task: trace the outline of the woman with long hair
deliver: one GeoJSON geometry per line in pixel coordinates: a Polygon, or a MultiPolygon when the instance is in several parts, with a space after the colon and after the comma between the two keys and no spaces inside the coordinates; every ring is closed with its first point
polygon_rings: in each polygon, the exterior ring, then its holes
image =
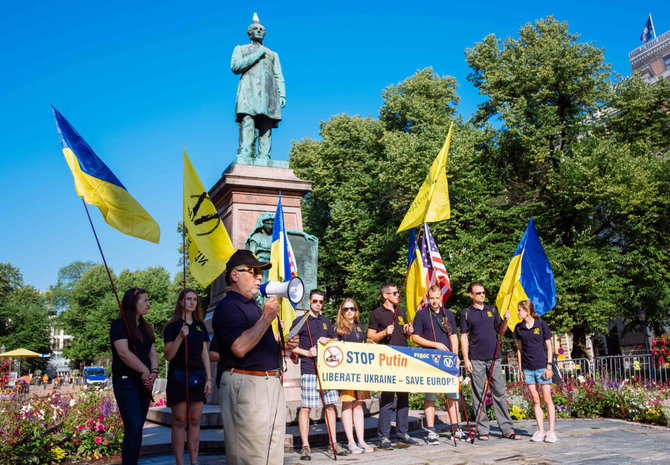
{"type": "MultiPolygon", "coordinates": [[[[374,447],[366,444],[364,440],[364,416],[362,400],[371,398],[369,392],[365,391],[343,390],[340,396],[342,407],[341,419],[347,438],[349,451],[353,454],[359,454],[363,452],[374,452],[374,447]],[[353,430],[355,426],[358,445],[354,439],[353,430]]],[[[364,343],[366,339],[366,329],[359,321],[359,309],[355,301],[347,297],[342,303],[337,314],[336,329],[340,341],[364,343]]]]}
{"type": "Polygon", "coordinates": [[[172,411],[172,427],[171,434],[172,446],[177,465],[183,465],[185,429],[187,422],[189,427],[187,442],[191,464],[197,464],[200,438],[200,420],[205,399],[211,393],[212,387],[208,349],[209,336],[203,320],[202,309],[196,292],[188,287],[179,294],[173,315],[164,328],[164,354],[169,363],[167,379],[166,402],[172,411]]]}
{"type": "Polygon", "coordinates": [[[556,442],[557,438],[554,430],[555,422],[555,409],[551,394],[553,349],[551,339],[552,335],[547,325],[535,311],[533,303],[528,300],[522,300],[517,305],[517,314],[521,321],[515,326],[514,335],[517,342],[517,356],[522,381],[528,386],[531,394],[535,416],[538,428],[530,440],[536,442],[556,442]],[[544,418],[538,387],[540,387],[547,409],[549,431],[545,434],[544,425],[544,418]]]}
{"type": "Polygon", "coordinates": [[[138,463],[142,439],[142,432],[152,395],[153,384],[158,374],[158,358],[154,343],[155,339],[152,327],[143,319],[150,307],[147,291],[140,288],[131,288],[124,294],[121,305],[122,316],[112,322],[110,329],[110,339],[112,351],[112,372],[113,390],[124,427],[124,434],[122,446],[122,465],[134,465],[138,463]]]}

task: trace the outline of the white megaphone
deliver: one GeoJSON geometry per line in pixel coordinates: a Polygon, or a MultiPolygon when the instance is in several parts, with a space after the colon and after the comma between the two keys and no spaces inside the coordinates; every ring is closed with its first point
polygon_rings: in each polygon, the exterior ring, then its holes
{"type": "Polygon", "coordinates": [[[302,301],[304,294],[304,285],[302,280],[298,277],[294,277],[285,282],[269,281],[260,286],[260,292],[264,297],[271,298],[275,297],[278,298],[288,298],[291,303],[295,305],[302,301]]]}

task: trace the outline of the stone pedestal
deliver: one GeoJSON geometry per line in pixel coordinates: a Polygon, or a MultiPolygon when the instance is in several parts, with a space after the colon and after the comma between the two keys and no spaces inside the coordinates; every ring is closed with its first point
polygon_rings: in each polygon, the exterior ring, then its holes
{"type": "MultiPolygon", "coordinates": [[[[298,179],[285,161],[260,160],[254,164],[246,164],[255,159],[242,159],[233,163],[223,172],[222,176],[210,190],[209,195],[226,227],[236,250],[244,247],[244,243],[262,212],[275,213],[280,191],[282,198],[282,203],[286,228],[303,231],[300,201],[311,190],[312,182],[298,179]]],[[[225,285],[222,275],[212,283],[210,294],[210,305],[214,305],[222,298],[225,291],[225,285]]]]}

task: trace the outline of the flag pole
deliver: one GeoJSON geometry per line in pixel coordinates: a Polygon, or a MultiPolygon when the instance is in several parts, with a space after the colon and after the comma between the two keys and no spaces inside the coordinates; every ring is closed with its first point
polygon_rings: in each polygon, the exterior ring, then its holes
{"type": "MultiPolygon", "coordinates": [[[[451,425],[452,437],[455,447],[457,447],[457,443],[455,435],[454,424],[454,420],[455,420],[452,416],[451,412],[447,406],[448,411],[448,415],[450,420],[451,425]]],[[[433,321],[432,315],[430,315],[431,326],[433,334],[434,340],[437,343],[437,339],[433,321]]],[[[446,316],[442,316],[444,320],[448,339],[449,337],[449,333],[448,324],[446,320],[446,316]]],[[[425,309],[429,312],[434,311],[430,308],[425,309]]],[[[459,383],[459,390],[460,388],[460,381],[459,383]]],[[[449,341],[449,342],[451,346],[451,341],[449,341]]]]}
{"type": "Polygon", "coordinates": [[[649,18],[651,25],[653,34],[655,39],[657,38],[654,25],[653,23],[653,19],[652,18],[651,13],[649,13],[649,18]]]}
{"type": "MultiPolygon", "coordinates": [[[[102,259],[115,297],[125,326],[128,333],[129,343],[131,343],[136,356],[139,360],[139,356],[137,348],[131,334],[128,322],[125,315],[110,271],[108,266],[98,237],[85,201],[84,197],[81,195],[82,202],[85,210],[93,233],[102,259]]],[[[150,390],[150,392],[153,401],[153,396],[150,390]]]]}
{"type": "MultiPolygon", "coordinates": [[[[182,258],[183,264],[183,293],[182,310],[184,318],[184,323],[187,324],[186,319],[186,225],[183,221],[182,230],[183,254],[182,258]]],[[[185,357],[186,401],[187,417],[188,415],[189,390],[188,373],[188,348],[187,341],[188,335],[184,338],[185,352],[185,357]]]]}
{"type": "MultiPolygon", "coordinates": [[[[335,441],[333,436],[336,436],[336,429],[332,434],[330,424],[326,410],[325,397],[323,391],[321,380],[317,365],[316,359],[314,362],[316,375],[318,380],[319,390],[321,397],[324,409],[324,415],[326,422],[328,434],[333,452],[333,456],[335,461],[337,460],[337,456],[334,445],[335,441]]],[[[312,339],[311,332],[309,325],[309,321],[306,321],[307,330],[310,343],[310,348],[314,346],[312,339]]]]}

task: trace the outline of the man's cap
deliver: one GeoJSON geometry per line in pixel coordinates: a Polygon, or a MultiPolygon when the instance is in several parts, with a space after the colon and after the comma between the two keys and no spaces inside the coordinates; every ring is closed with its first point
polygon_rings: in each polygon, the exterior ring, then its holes
{"type": "Polygon", "coordinates": [[[252,268],[269,269],[273,265],[269,262],[263,262],[259,261],[256,255],[249,250],[244,249],[240,249],[235,252],[230,258],[227,263],[226,268],[226,272],[229,272],[239,266],[243,265],[252,268]]]}

